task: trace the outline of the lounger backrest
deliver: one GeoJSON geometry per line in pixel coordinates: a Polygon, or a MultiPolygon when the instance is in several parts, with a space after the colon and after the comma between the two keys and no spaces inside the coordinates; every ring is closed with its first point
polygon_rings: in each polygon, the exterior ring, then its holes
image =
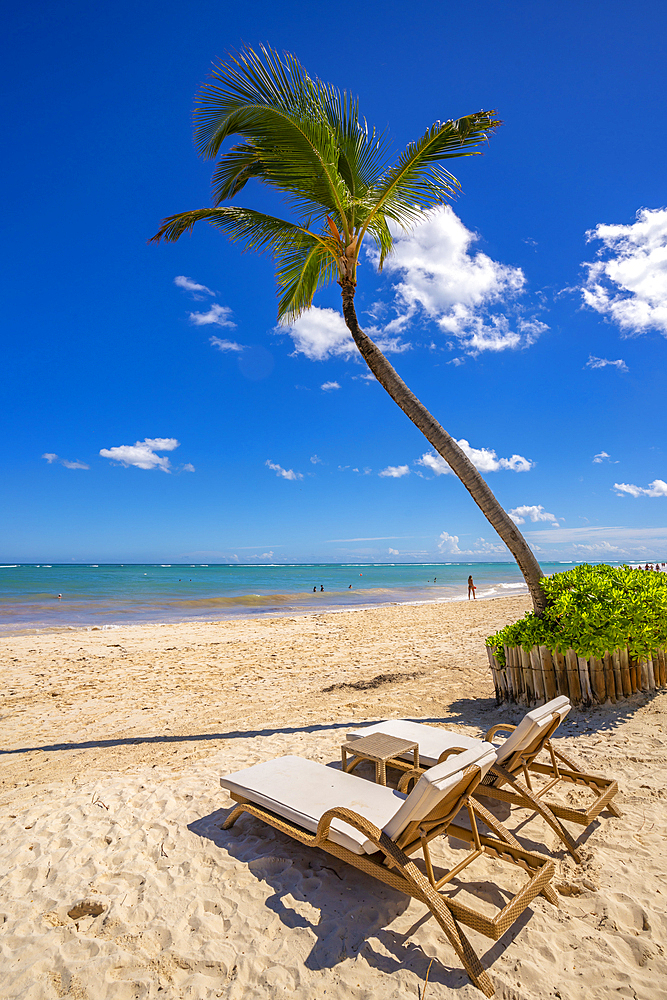
{"type": "Polygon", "coordinates": [[[568,697],[560,696],[527,713],[519,725],[497,750],[497,762],[512,771],[532,761],[571,709],[568,697]]]}
{"type": "Polygon", "coordinates": [[[458,810],[463,803],[456,800],[465,797],[469,779],[464,776],[463,771],[471,765],[478,767],[483,778],[496,759],[496,749],[490,744],[480,740],[479,746],[454,756],[424,772],[410,793],[382,832],[395,841],[409,824],[421,821],[431,814],[437,806],[445,803],[449,797],[452,801],[452,809],[458,810]]]}

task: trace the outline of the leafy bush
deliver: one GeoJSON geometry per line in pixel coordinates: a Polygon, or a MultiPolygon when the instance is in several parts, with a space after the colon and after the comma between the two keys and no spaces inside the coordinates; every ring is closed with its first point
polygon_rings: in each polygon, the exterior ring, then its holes
{"type": "Polygon", "coordinates": [[[540,580],[547,599],[547,610],[541,619],[528,611],[525,618],[506,627],[486,640],[504,665],[503,645],[520,646],[527,650],[536,644],[564,652],[570,647],[583,657],[601,657],[604,652],[627,646],[632,657],[645,659],[654,649],[667,646],[667,574],[623,567],[585,564],[540,580]]]}

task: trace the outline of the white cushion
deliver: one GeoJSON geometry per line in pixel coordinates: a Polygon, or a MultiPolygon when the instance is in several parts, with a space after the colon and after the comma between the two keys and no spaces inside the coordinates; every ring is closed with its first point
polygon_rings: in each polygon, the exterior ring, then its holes
{"type": "MultiPolygon", "coordinates": [[[[394,840],[410,822],[424,818],[444,795],[448,794],[461,779],[464,768],[475,762],[481,768],[483,776],[495,760],[495,748],[479,740],[479,746],[454,757],[424,773],[408,796],[386,787],[300,757],[287,756],[264,762],[220,779],[222,787],[279,815],[315,834],[320,817],[330,808],[346,807],[366,818],[394,840]]],[[[357,854],[374,853],[378,848],[361,833],[340,819],[333,819],[330,829],[330,839],[357,854]]]]}
{"type": "Polygon", "coordinates": [[[396,839],[409,823],[421,820],[431,812],[440,800],[449,794],[462,779],[464,769],[472,764],[479,765],[483,778],[496,759],[496,751],[492,745],[483,741],[477,741],[477,746],[460,754],[453,755],[444,762],[428,769],[421,776],[415,786],[391,820],[384,828],[384,832],[392,839],[396,839]]]}
{"type": "MultiPolygon", "coordinates": [[[[454,748],[474,749],[480,746],[482,740],[425,724],[401,719],[389,719],[373,725],[348,733],[346,738],[350,741],[376,733],[381,733],[419,743],[420,763],[429,767],[435,765],[444,751],[454,748]]],[[[406,760],[412,760],[413,755],[411,751],[401,756],[406,760]]]]}
{"type": "Polygon", "coordinates": [[[507,738],[497,750],[497,760],[500,764],[518,750],[530,746],[538,735],[553,722],[555,715],[559,716],[561,722],[572,708],[569,699],[564,696],[559,696],[545,704],[537,707],[526,714],[519,725],[507,738]]]}
{"type": "MultiPolygon", "coordinates": [[[[285,756],[258,764],[222,778],[220,782],[222,786],[257,804],[262,806],[315,834],[321,816],[329,809],[336,807],[347,807],[365,817],[381,829],[394,816],[405,800],[405,795],[389,788],[297,756],[285,756]]],[[[378,848],[359,831],[340,820],[334,819],[331,825],[329,837],[336,843],[358,854],[375,852],[378,848]]]]}

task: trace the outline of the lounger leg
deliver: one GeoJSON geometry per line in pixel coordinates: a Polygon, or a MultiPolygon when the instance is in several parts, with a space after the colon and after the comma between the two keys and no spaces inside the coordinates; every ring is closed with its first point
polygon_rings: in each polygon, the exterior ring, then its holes
{"type": "Polygon", "coordinates": [[[241,804],[236,806],[222,824],[220,828],[224,830],[230,829],[234,824],[238,818],[245,810],[244,805],[241,804]]]}
{"type": "MultiPolygon", "coordinates": [[[[576,843],[569,833],[545,803],[536,796],[512,774],[500,765],[496,764],[491,769],[506,780],[524,802],[524,808],[531,808],[538,812],[564,843],[570,853],[578,864],[582,864],[582,859],[579,853],[576,843]]],[[[476,798],[480,791],[484,794],[489,794],[493,797],[493,786],[479,786],[478,790],[474,793],[476,798]]]]}
{"type": "MultiPolygon", "coordinates": [[[[519,842],[493,814],[477,801],[471,800],[471,804],[475,813],[496,835],[502,841],[515,848],[522,849],[519,842]]],[[[549,883],[541,890],[541,894],[552,904],[558,907],[558,896],[556,891],[549,883]]]]}

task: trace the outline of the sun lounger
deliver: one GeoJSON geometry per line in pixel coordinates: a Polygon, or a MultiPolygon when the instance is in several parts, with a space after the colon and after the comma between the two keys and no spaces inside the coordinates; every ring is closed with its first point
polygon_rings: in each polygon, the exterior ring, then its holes
{"type": "Polygon", "coordinates": [[[238,804],[224,822],[223,829],[230,828],[242,812],[247,812],[305,845],[318,847],[426,904],[451,943],[474,984],[487,996],[494,995],[492,982],[458,923],[465,923],[496,941],[540,892],[556,904],[556,894],[549,884],[555,869],[553,861],[521,849],[513,838],[496,840],[479,834],[475,818],[479,805],[469,798],[495,759],[495,749],[479,740],[476,747],[422,773],[413,771],[403,776],[402,789],[416,781],[410,794],[379,785],[303,758],[291,756],[270,760],[222,778],[221,784],[238,804]],[[483,853],[520,866],[530,876],[524,886],[493,918],[455,899],[437,891],[483,853]],[[471,845],[471,852],[440,879],[435,878],[428,845],[434,838],[445,832],[471,845]],[[425,858],[426,876],[409,856],[422,848],[425,858]],[[459,827],[455,819],[462,808],[467,808],[468,824],[459,827]]]}
{"type": "MultiPolygon", "coordinates": [[[[496,750],[496,760],[476,791],[475,796],[487,796],[539,813],[557,834],[579,864],[581,857],[575,841],[560,820],[566,820],[587,828],[605,807],[615,816],[621,813],[612,801],[618,790],[616,781],[599,776],[587,774],[552,742],[551,737],[571,708],[569,700],[561,696],[525,714],[519,726],[497,724],[486,733],[485,740],[491,742],[500,731],[511,733],[496,750]],[[562,782],[584,786],[593,793],[594,799],[588,806],[574,807],[543,797],[562,782]],[[549,763],[535,760],[542,751],[549,753],[549,763]],[[533,779],[536,775],[547,780],[534,788],[533,779]]],[[[472,747],[477,741],[473,738],[439,728],[404,720],[387,720],[347,734],[348,741],[377,732],[418,741],[421,765],[427,767],[472,747]]]]}

